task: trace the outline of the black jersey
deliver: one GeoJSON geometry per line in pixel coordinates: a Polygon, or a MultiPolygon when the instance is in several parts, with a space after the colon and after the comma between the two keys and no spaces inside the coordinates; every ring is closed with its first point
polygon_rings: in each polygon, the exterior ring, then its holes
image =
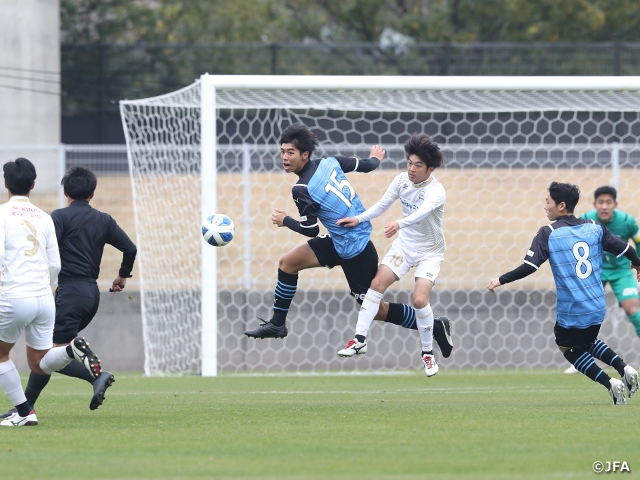
{"type": "Polygon", "coordinates": [[[51,215],[55,228],[59,247],[62,266],[59,276],[60,282],[70,279],[98,279],[101,261],[105,244],[109,244],[123,252],[123,258],[119,272],[119,276],[123,278],[130,277],[137,251],[136,246],[111,216],[91,207],[87,200],[75,200],[67,207],[53,211],[51,215]]]}

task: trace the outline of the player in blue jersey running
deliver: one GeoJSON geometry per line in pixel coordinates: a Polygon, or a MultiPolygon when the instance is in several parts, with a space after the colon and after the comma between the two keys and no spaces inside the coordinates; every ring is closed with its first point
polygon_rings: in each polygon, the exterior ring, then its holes
{"type": "MultiPolygon", "coordinates": [[[[297,123],[289,126],[282,133],[280,139],[281,150],[280,154],[285,172],[298,174],[299,179],[292,189],[292,194],[300,215],[300,220],[295,220],[284,211],[276,208],[271,222],[279,227],[285,226],[294,231],[311,238],[308,242],[299,245],[280,258],[272,318],[255,329],[246,331],[245,336],[256,338],[283,338],[287,336],[286,318],[292,301],[297,289],[298,272],[309,268],[342,266],[352,294],[360,305],[378,269],[378,255],[369,237],[372,229],[370,221],[365,221],[352,228],[337,225],[338,219],[357,216],[365,211],[359,197],[345,176],[345,172],[369,172],[377,169],[386,152],[380,145],[373,145],[369,159],[358,159],[354,157],[335,156],[311,160],[311,155],[319,144],[317,137],[307,126],[297,123]],[[317,236],[319,232],[318,220],[328,229],[329,235],[317,236]]],[[[382,302],[376,319],[415,329],[415,310],[400,304],[382,302]]],[[[446,325],[439,319],[434,324],[434,337],[443,351],[450,353],[451,348],[446,325]]]]}
{"type": "Polygon", "coordinates": [[[492,293],[496,287],[524,278],[533,273],[548,259],[550,264],[557,290],[557,310],[554,330],[556,343],[565,357],[578,371],[607,388],[614,404],[625,404],[624,389],[630,397],[638,391],[638,372],[626,364],[616,353],[597,337],[606,312],[605,297],[601,277],[603,250],[619,257],[624,256],[631,261],[631,268],[636,269],[636,276],[640,281],[640,258],[634,248],[611,232],[604,226],[591,220],[576,218],[573,214],[580,193],[577,186],[565,183],[552,182],[548,190],[545,210],[552,223],[539,229],[521,265],[512,271],[491,280],[487,287],[492,293]],[[594,357],[615,368],[621,376],[623,381],[611,378],[594,363],[594,357]]]}

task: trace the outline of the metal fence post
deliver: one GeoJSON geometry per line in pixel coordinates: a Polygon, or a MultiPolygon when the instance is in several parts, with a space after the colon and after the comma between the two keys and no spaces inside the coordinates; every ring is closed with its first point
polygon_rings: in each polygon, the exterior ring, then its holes
{"type": "Polygon", "coordinates": [[[251,250],[251,204],[251,181],[250,177],[251,165],[251,159],[248,145],[244,143],[242,147],[243,185],[243,221],[244,249],[243,260],[244,264],[243,287],[246,291],[250,290],[253,284],[251,272],[251,265],[252,261],[251,250]]]}
{"type": "Polygon", "coordinates": [[[64,208],[66,202],[65,201],[64,189],[62,188],[61,183],[63,177],[66,172],[66,145],[62,143],[58,145],[58,177],[57,181],[58,189],[58,208],[64,208]]]}
{"type": "Polygon", "coordinates": [[[620,176],[620,143],[614,141],[611,145],[611,162],[612,178],[611,183],[613,187],[619,190],[620,176]]]}

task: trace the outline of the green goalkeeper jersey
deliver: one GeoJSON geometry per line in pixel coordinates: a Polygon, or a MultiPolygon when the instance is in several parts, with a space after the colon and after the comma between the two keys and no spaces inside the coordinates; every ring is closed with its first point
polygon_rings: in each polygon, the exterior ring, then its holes
{"type": "MultiPolygon", "coordinates": [[[[638,225],[634,217],[624,212],[615,209],[611,221],[606,223],[600,221],[597,215],[596,209],[583,213],[580,217],[601,223],[605,226],[615,235],[627,242],[631,238],[635,243],[636,250],[640,248],[640,235],[638,225]]],[[[630,262],[624,255],[618,258],[614,255],[607,252],[603,252],[603,274],[612,274],[618,270],[630,270],[630,262]]]]}

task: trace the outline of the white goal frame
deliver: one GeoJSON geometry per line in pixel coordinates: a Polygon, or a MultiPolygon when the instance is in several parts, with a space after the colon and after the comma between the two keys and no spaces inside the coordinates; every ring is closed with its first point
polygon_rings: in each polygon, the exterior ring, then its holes
{"type": "MultiPolygon", "coordinates": [[[[585,91],[640,90],[640,77],[508,77],[488,76],[484,77],[410,76],[405,77],[389,76],[250,76],[211,75],[201,75],[201,150],[202,172],[202,219],[216,210],[216,181],[217,177],[216,158],[217,149],[216,110],[216,94],[218,90],[228,88],[236,90],[247,89],[295,90],[299,89],[346,90],[431,90],[448,91],[461,90],[484,91],[585,91]]],[[[215,265],[215,268],[202,268],[202,376],[217,376],[217,251],[203,242],[202,247],[202,265],[215,265]]],[[[488,107],[487,111],[497,111],[488,107]]],[[[615,177],[611,182],[617,184],[615,177]]]]}
{"type": "MultiPolygon", "coordinates": [[[[204,74],[195,83],[176,92],[152,98],[121,102],[121,111],[131,168],[136,146],[127,131],[126,107],[152,111],[155,106],[186,108],[200,121],[200,145],[192,144],[193,152],[199,151],[201,188],[200,213],[201,221],[217,211],[217,163],[219,155],[217,124],[219,109],[240,109],[251,110],[278,108],[332,110],[360,112],[454,114],[459,113],[568,112],[640,112],[640,77],[457,77],[339,76],[241,76],[204,74]],[[359,92],[406,92],[406,97],[391,105],[387,96],[377,104],[363,103],[359,92]],[[271,94],[279,99],[274,103],[268,98],[271,94]],[[413,103],[418,98],[420,107],[413,103]]],[[[200,247],[201,257],[201,300],[200,373],[204,376],[216,376],[218,372],[218,250],[203,242],[200,247]]],[[[611,183],[617,187],[619,179],[619,146],[614,140],[606,145],[610,153],[611,183]]],[[[139,261],[144,318],[144,263],[139,261]]],[[[136,204],[136,185],[131,170],[136,224],[139,214],[136,204]]],[[[251,162],[246,151],[243,166],[248,175],[251,162]]],[[[152,374],[145,358],[145,374],[152,374]]],[[[465,145],[458,147],[451,145],[453,149],[466,149],[465,145]]],[[[246,198],[249,187],[247,183],[244,194],[246,198]]],[[[138,237],[139,248],[145,248],[138,237]]]]}

